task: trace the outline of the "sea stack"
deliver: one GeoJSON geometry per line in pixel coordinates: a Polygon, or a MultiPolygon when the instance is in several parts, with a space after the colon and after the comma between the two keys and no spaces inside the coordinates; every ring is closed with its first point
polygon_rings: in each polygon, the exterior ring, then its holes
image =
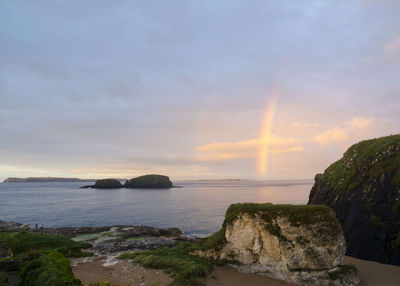
{"type": "Polygon", "coordinates": [[[218,232],[201,242],[202,250],[195,250],[193,254],[209,258],[231,261],[240,272],[255,273],[287,281],[299,285],[328,286],[332,285],[343,286],[354,286],[359,285],[360,281],[357,270],[353,265],[342,265],[346,247],[342,229],[332,209],[325,206],[283,205],[245,203],[232,205],[228,208],[222,228],[218,232]]]}
{"type": "Polygon", "coordinates": [[[343,158],[329,166],[323,173],[315,175],[315,183],[311,190],[308,204],[323,204],[334,209],[337,217],[342,226],[347,244],[347,255],[369,260],[374,260],[379,262],[400,265],[400,134],[386,137],[363,141],[350,147],[344,154],[343,158]]]}
{"type": "Polygon", "coordinates": [[[140,176],[129,180],[124,184],[125,189],[126,188],[146,188],[157,189],[170,188],[173,186],[168,176],[161,175],[155,174],[151,174],[149,175],[140,176]]]}
{"type": "Polygon", "coordinates": [[[94,185],[84,186],[80,188],[88,188],[105,189],[115,189],[122,188],[122,185],[119,180],[113,179],[103,179],[99,180],[96,180],[94,185]]]}

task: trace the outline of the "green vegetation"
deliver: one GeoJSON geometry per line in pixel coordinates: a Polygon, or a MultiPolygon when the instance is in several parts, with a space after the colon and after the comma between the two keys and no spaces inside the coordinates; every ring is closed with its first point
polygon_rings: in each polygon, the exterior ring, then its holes
{"type": "Polygon", "coordinates": [[[222,264],[223,262],[210,260],[189,254],[198,249],[198,245],[191,243],[182,243],[174,248],[163,247],[153,250],[122,254],[119,258],[122,259],[133,259],[133,262],[141,264],[145,267],[159,269],[163,269],[173,274],[174,280],[171,285],[178,286],[183,285],[187,286],[202,285],[197,279],[199,277],[203,277],[211,274],[213,264],[222,264]]]}
{"type": "Polygon", "coordinates": [[[22,266],[20,273],[20,279],[19,286],[33,286],[37,285],[46,286],[60,285],[65,286],[81,286],[81,282],[73,276],[69,260],[59,252],[54,250],[48,250],[50,251],[45,251],[41,254],[37,252],[37,256],[29,260],[22,266]]]}
{"type": "Polygon", "coordinates": [[[370,182],[379,180],[382,174],[392,176],[392,182],[395,187],[400,188],[400,153],[398,149],[400,146],[400,135],[394,135],[385,137],[362,141],[350,147],[344,154],[343,158],[334,163],[326,169],[323,175],[316,179],[328,182],[335,192],[341,192],[345,190],[350,192],[360,187],[365,183],[366,179],[370,182]]]}
{"type": "Polygon", "coordinates": [[[58,235],[52,235],[40,233],[30,232],[22,231],[24,232],[4,233],[0,233],[0,243],[4,244],[6,248],[9,248],[15,256],[34,250],[56,250],[58,251],[67,257],[79,257],[90,256],[91,253],[80,251],[83,249],[90,248],[91,244],[88,243],[76,242],[65,237],[58,235]]]}
{"type": "Polygon", "coordinates": [[[0,233],[0,242],[4,247],[12,252],[13,256],[6,259],[16,261],[20,266],[20,270],[19,274],[20,278],[19,286],[32,286],[37,285],[50,286],[54,285],[69,286],[81,285],[80,280],[76,279],[73,275],[68,257],[84,257],[92,254],[81,250],[91,247],[89,243],[76,242],[60,235],[51,235],[47,234],[22,231],[24,232],[4,233],[0,233]]]}
{"type": "Polygon", "coordinates": [[[118,232],[116,227],[113,227],[108,231],[93,233],[77,235],[71,239],[78,242],[83,242],[100,240],[104,240],[108,238],[117,238],[120,233],[121,232],[118,232]]]}
{"type": "Polygon", "coordinates": [[[357,268],[353,265],[339,265],[338,267],[339,269],[335,271],[331,272],[328,272],[330,280],[336,280],[341,278],[345,276],[346,274],[354,272],[358,272],[357,268]]]}
{"type": "Polygon", "coordinates": [[[1,272],[0,270],[0,286],[6,285],[8,278],[7,274],[5,272],[1,272]]]}

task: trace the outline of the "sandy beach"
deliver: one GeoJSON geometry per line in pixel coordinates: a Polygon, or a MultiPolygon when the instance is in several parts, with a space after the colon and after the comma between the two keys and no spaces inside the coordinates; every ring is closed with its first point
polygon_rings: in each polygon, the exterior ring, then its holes
{"type": "MultiPolygon", "coordinates": [[[[108,281],[121,286],[129,285],[152,286],[156,285],[158,286],[167,285],[172,282],[171,278],[161,270],[150,269],[146,269],[138,265],[125,261],[109,266],[102,266],[105,262],[105,257],[91,262],[86,262],[80,263],[73,267],[74,275],[82,281],[85,285],[92,282],[108,281]]],[[[361,280],[360,286],[398,286],[400,283],[400,267],[391,265],[382,264],[371,261],[362,260],[350,257],[345,257],[345,264],[352,264],[356,266],[360,274],[361,280]]],[[[215,267],[212,277],[201,279],[207,286],[241,286],[245,285],[260,286],[289,286],[294,284],[258,275],[241,273],[232,267],[227,266],[215,267]]]]}

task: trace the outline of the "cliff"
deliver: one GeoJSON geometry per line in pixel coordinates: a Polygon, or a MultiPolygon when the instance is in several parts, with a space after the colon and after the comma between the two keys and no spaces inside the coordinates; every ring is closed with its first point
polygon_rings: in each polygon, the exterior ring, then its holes
{"type": "Polygon", "coordinates": [[[319,286],[338,285],[359,285],[359,278],[355,267],[342,265],[344,252],[346,248],[343,233],[334,213],[330,208],[323,206],[279,205],[244,203],[231,205],[228,209],[221,230],[205,240],[201,243],[202,250],[194,250],[193,254],[212,259],[225,260],[232,262],[241,272],[256,273],[291,282],[300,285],[315,285],[319,286]]]}
{"type": "Polygon", "coordinates": [[[342,226],[347,244],[347,254],[363,259],[374,260],[380,262],[400,265],[400,134],[381,138],[363,141],[350,147],[344,154],[342,158],[328,167],[323,174],[316,174],[315,183],[311,190],[308,204],[323,204],[334,209],[338,219],[342,226]]]}

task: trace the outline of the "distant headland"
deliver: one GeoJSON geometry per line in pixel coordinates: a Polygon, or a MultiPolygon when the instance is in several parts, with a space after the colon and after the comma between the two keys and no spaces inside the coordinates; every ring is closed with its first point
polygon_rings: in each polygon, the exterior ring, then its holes
{"type": "Polygon", "coordinates": [[[3,183],[13,183],[18,182],[18,183],[22,182],[26,183],[33,182],[86,182],[95,181],[95,179],[87,179],[71,178],[51,177],[33,177],[23,178],[9,177],[4,180],[3,183]]]}

